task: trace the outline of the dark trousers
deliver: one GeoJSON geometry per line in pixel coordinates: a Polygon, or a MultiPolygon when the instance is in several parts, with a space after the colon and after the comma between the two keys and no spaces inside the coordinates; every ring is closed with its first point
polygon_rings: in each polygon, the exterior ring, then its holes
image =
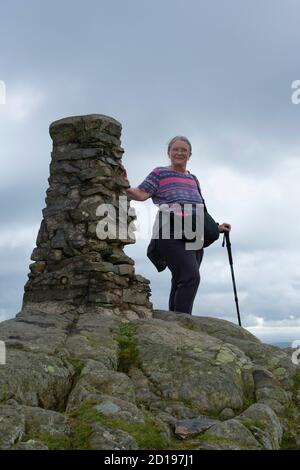
{"type": "Polygon", "coordinates": [[[200,283],[200,275],[199,270],[203,255],[203,248],[199,250],[186,250],[185,245],[186,241],[182,239],[174,239],[158,239],[158,249],[161,255],[165,257],[168,267],[172,273],[171,290],[169,300],[169,310],[179,312],[191,314],[195,297],[200,283]]]}

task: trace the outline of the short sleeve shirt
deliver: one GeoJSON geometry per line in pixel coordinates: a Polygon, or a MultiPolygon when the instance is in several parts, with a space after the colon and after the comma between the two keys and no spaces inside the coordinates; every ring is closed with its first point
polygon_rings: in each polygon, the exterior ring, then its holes
{"type": "Polygon", "coordinates": [[[203,203],[203,200],[199,192],[195,177],[191,173],[185,174],[181,173],[164,166],[160,166],[153,169],[138,187],[138,188],[148,192],[151,196],[153,203],[158,206],[167,204],[169,207],[176,203],[181,205],[184,204],[191,204],[193,214],[196,210],[196,203],[203,203]]]}

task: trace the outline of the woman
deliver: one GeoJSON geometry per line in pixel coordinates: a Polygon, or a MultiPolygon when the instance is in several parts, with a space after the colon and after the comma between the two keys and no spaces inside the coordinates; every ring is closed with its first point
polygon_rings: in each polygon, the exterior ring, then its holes
{"type": "MultiPolygon", "coordinates": [[[[127,193],[130,199],[144,201],[151,197],[155,205],[167,204],[169,206],[176,203],[181,204],[192,204],[192,216],[196,210],[196,204],[203,202],[195,179],[186,168],[192,153],[192,145],[185,136],[176,136],[168,143],[168,156],[171,164],[154,168],[142,183],[136,188],[126,188],[127,193]]],[[[174,225],[171,229],[170,238],[158,238],[158,250],[165,259],[168,267],[172,274],[171,290],[169,298],[169,310],[180,313],[192,314],[193,303],[199,286],[200,280],[199,268],[203,257],[203,249],[193,250],[187,250],[185,246],[186,240],[182,238],[174,238],[174,225]]],[[[231,224],[224,223],[218,226],[220,234],[231,230],[231,224]]],[[[123,175],[127,177],[125,170],[123,175]]]]}

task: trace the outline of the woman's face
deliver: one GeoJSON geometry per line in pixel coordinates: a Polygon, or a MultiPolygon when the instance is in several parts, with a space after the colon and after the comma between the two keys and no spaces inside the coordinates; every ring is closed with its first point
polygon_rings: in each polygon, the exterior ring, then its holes
{"type": "Polygon", "coordinates": [[[187,142],[180,140],[176,140],[171,146],[168,153],[172,165],[185,167],[188,160],[190,156],[190,148],[187,142]]]}

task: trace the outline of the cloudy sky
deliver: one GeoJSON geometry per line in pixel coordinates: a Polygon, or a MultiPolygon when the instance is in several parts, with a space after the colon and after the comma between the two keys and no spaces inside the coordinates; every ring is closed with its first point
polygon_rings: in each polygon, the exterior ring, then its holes
{"type": "MultiPolygon", "coordinates": [[[[49,2],[12,0],[1,3],[0,32],[0,79],[6,84],[6,104],[0,104],[0,198],[1,210],[0,251],[0,321],[13,317],[20,309],[30,261],[42,215],[50,161],[51,141],[48,131],[50,122],[67,116],[97,113],[111,116],[123,123],[122,144],[125,149],[123,160],[132,187],[136,187],[155,166],[169,164],[165,145],[176,134],[186,135],[192,142],[193,150],[188,169],[197,175],[209,210],[217,221],[232,223],[231,237],[242,324],[266,341],[288,341],[300,339],[300,231],[298,186],[300,178],[300,106],[292,102],[292,82],[300,78],[299,52],[300,34],[299,26],[300,4],[298,0],[148,0],[85,0],[53,0],[49,2]]],[[[227,253],[220,240],[206,250],[200,272],[202,280],[194,305],[193,314],[224,318],[236,323],[236,313],[227,253]]],[[[125,248],[126,253],[136,260],[136,272],[151,280],[152,300],[155,308],[167,309],[170,284],[170,271],[158,274],[145,255],[148,242],[137,235],[137,243],[125,248]]],[[[150,201],[133,203],[141,226],[154,207],[150,201]]]]}

